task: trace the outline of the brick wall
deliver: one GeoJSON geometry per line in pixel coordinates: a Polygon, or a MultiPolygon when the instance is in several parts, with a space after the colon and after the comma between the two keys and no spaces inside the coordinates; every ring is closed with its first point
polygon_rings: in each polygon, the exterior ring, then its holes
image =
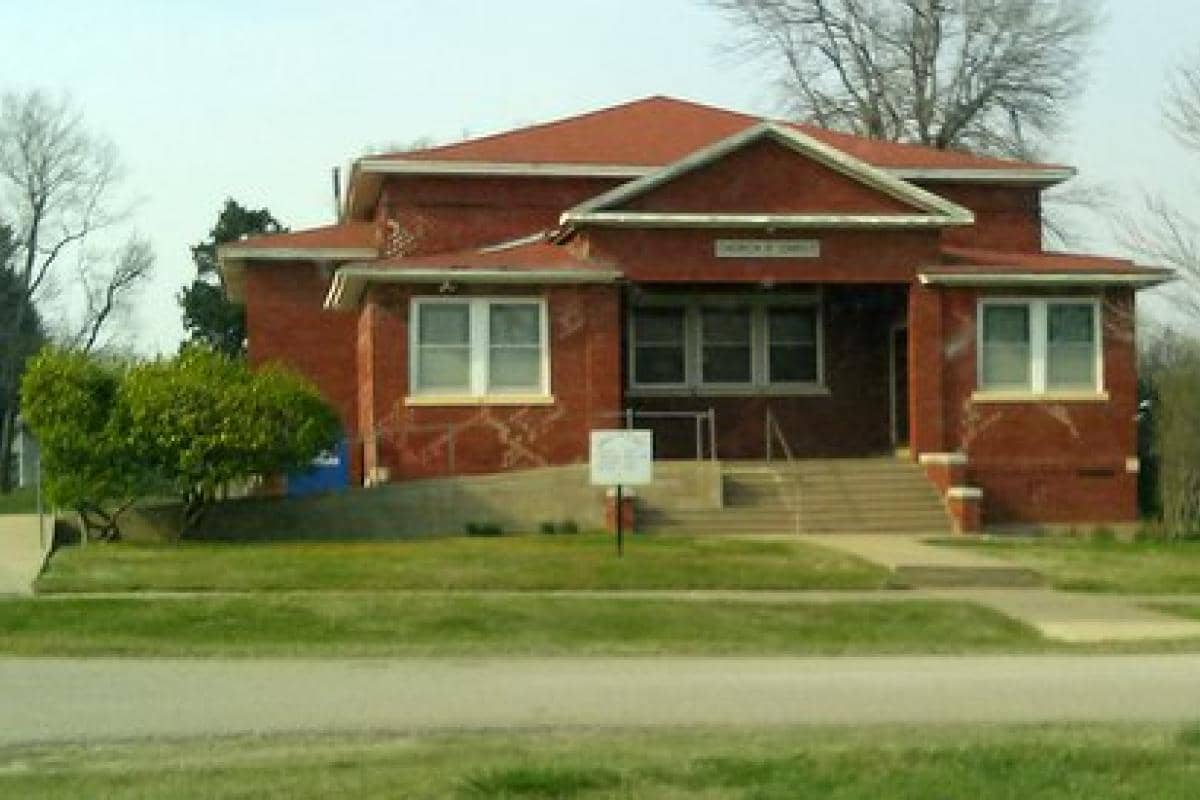
{"type": "Polygon", "coordinates": [[[715,162],[685,174],[620,206],[619,210],[665,212],[831,213],[922,213],[919,209],[808,158],[799,156],[795,151],[774,141],[759,141],[731,153],[715,162]]]}
{"type": "MultiPolygon", "coordinates": [[[[1126,460],[1136,455],[1136,359],[1133,322],[1134,303],[1131,289],[1112,289],[1103,294],[1104,387],[1109,397],[1105,402],[987,403],[971,399],[976,385],[976,307],[980,292],[972,290],[948,290],[938,294],[945,328],[941,393],[944,399],[942,444],[925,448],[929,451],[961,451],[969,455],[968,481],[984,490],[983,512],[985,523],[1123,521],[1136,520],[1136,475],[1126,471],[1126,460]]],[[[922,442],[935,443],[927,416],[923,422],[922,442]]],[[[935,390],[925,387],[925,397],[935,390]]]]}
{"type": "Polygon", "coordinates": [[[550,321],[551,391],[555,399],[554,405],[498,405],[455,407],[407,406],[404,401],[408,393],[408,328],[411,297],[437,292],[430,288],[377,287],[371,291],[366,305],[370,310],[367,336],[372,338],[373,372],[360,372],[360,382],[372,380],[372,387],[360,387],[360,396],[374,398],[367,414],[380,431],[376,439],[377,455],[367,457],[390,469],[394,480],[447,475],[452,463],[455,474],[476,474],[581,462],[587,459],[588,433],[593,427],[612,424],[621,405],[619,351],[620,326],[618,288],[610,286],[548,287],[543,289],[474,286],[460,295],[496,296],[545,294],[550,321]]]}
{"type": "Polygon", "coordinates": [[[641,282],[723,283],[731,281],[774,284],[834,282],[839,283],[910,283],[920,267],[938,263],[940,242],[938,230],[810,230],[770,233],[743,230],[681,229],[593,229],[584,231],[581,247],[591,257],[617,263],[630,280],[641,282]],[[713,241],[722,238],[756,238],[812,239],[820,241],[820,257],[808,259],[751,259],[717,258],[713,241]]]}
{"type": "Polygon", "coordinates": [[[267,262],[251,265],[245,275],[245,301],[250,362],[255,365],[273,362],[283,363],[310,379],[338,412],[351,442],[351,475],[357,481],[362,475],[361,449],[356,445],[359,426],[356,357],[358,327],[357,314],[323,311],[322,306],[329,282],[328,269],[307,262],[267,262]]]}

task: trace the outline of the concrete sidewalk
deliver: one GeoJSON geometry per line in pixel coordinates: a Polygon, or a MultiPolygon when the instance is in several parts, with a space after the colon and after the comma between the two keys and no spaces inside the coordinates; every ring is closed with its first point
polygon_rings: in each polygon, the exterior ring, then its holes
{"type": "Polygon", "coordinates": [[[923,723],[1192,722],[1200,712],[1200,656],[1088,656],[1056,656],[763,658],[585,658],[371,659],[48,659],[0,658],[0,746],[52,742],[294,732],[416,731],[523,728],[923,723]]]}
{"type": "Polygon", "coordinates": [[[799,536],[801,541],[845,553],[882,566],[892,571],[900,582],[912,587],[1029,587],[1043,585],[1043,580],[1039,574],[1028,568],[965,548],[943,547],[927,544],[922,537],[902,534],[836,534],[824,535],[810,534],[799,536]]]}
{"type": "Polygon", "coordinates": [[[1030,625],[1048,638],[1077,643],[1131,641],[1158,639],[1200,639],[1200,621],[1178,617],[1146,607],[1143,599],[1113,594],[1063,592],[1041,587],[1043,580],[1035,571],[973,550],[927,544],[919,536],[901,535],[854,534],[800,537],[810,543],[852,555],[890,569],[902,583],[928,589],[945,586],[931,595],[978,603],[1030,625]]]}
{"type": "Polygon", "coordinates": [[[47,556],[53,529],[53,518],[49,516],[41,517],[30,514],[17,515],[0,515],[0,595],[28,596],[33,594],[33,584],[40,572],[47,556]]]}

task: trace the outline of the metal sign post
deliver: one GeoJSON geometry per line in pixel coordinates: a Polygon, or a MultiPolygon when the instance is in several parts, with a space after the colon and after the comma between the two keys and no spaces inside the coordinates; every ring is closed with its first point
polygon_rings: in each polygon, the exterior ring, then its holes
{"type": "Polygon", "coordinates": [[[623,487],[650,484],[653,477],[653,433],[649,430],[596,430],[591,432],[590,449],[591,484],[615,488],[616,516],[615,520],[617,553],[619,557],[623,556],[624,521],[623,506],[623,487]]]}

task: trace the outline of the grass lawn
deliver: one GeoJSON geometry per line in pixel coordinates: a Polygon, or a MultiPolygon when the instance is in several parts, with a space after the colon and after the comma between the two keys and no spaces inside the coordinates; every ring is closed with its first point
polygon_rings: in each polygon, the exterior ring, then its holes
{"type": "Polygon", "coordinates": [[[1040,538],[985,538],[977,541],[941,540],[937,544],[972,548],[1028,567],[1042,574],[1056,587],[1064,590],[1124,593],[1185,593],[1200,592],[1200,541],[1169,542],[1163,541],[1115,541],[1062,537],[1040,538]]]}
{"type": "Polygon", "coordinates": [[[803,603],[610,599],[507,595],[365,594],[316,593],[174,599],[102,599],[14,600],[0,603],[0,653],[29,655],[256,656],[596,655],[865,654],[1015,652],[1047,649],[1037,632],[998,613],[967,603],[934,601],[803,603]]]}
{"type": "Polygon", "coordinates": [[[126,591],[138,590],[443,589],[541,590],[564,589],[866,589],[883,587],[890,577],[888,571],[847,555],[800,543],[694,537],[636,536],[627,538],[625,558],[615,558],[612,537],[595,534],[553,536],[535,535],[488,538],[454,538],[376,543],[210,543],[89,545],[58,550],[36,585],[39,592],[126,591]]]}
{"type": "Polygon", "coordinates": [[[26,488],[24,489],[15,489],[9,493],[0,493],[0,514],[31,514],[37,512],[36,499],[36,488],[26,488]]]}
{"type": "Polygon", "coordinates": [[[755,798],[759,800],[921,798],[1084,800],[1132,799],[1192,800],[1200,783],[1200,729],[1140,726],[1053,727],[903,728],[768,730],[509,732],[416,737],[372,736],[251,738],[0,749],[0,796],[26,799],[69,797],[140,798],[330,798],[560,798],[584,800],[603,798],[755,798]]]}

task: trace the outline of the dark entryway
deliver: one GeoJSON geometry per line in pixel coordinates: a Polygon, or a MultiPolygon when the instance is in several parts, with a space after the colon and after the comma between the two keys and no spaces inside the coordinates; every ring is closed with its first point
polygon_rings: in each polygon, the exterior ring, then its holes
{"type": "Polygon", "coordinates": [[[892,441],[896,447],[907,447],[909,442],[908,347],[908,330],[906,325],[899,325],[892,328],[890,334],[890,378],[892,441]]]}

